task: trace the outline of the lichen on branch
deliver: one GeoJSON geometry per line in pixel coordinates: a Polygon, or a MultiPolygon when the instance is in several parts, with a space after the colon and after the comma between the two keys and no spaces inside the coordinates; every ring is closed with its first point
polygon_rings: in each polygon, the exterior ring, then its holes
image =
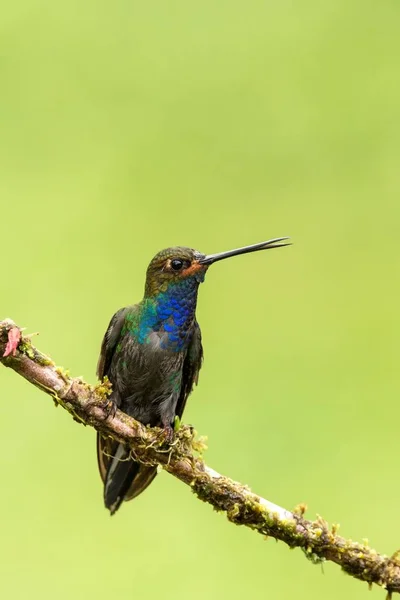
{"type": "Polygon", "coordinates": [[[264,536],[283,541],[291,548],[300,547],[312,562],[331,561],[337,563],[347,573],[371,585],[375,583],[385,588],[390,598],[393,592],[400,593],[400,561],[396,553],[390,557],[378,553],[366,543],[357,543],[338,535],[337,526],[330,527],[320,516],[315,522],[304,518],[304,504],[292,511],[280,507],[250,491],[248,487],[218,473],[205,464],[202,457],[203,441],[195,438],[195,433],[191,427],[182,425],[177,431],[171,444],[166,444],[160,429],[146,427],[118,409],[114,417],[108,414],[107,407],[110,385],[107,380],[95,386],[90,385],[80,378],[73,378],[62,367],[57,367],[53,361],[33,346],[30,336],[22,336],[22,330],[11,319],[0,321],[0,362],[52,397],[55,403],[66,409],[76,421],[92,427],[104,435],[129,445],[134,458],[144,464],[158,465],[190,487],[199,499],[211,505],[218,511],[225,513],[230,522],[251,528],[264,536]]]}

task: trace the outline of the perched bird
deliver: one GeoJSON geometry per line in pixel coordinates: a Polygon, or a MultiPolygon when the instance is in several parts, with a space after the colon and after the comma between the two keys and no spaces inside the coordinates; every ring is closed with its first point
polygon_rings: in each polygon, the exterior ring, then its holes
{"type": "MultiPolygon", "coordinates": [[[[101,380],[106,375],[112,384],[111,404],[146,425],[164,428],[167,441],[172,439],[175,417],[181,418],[189,395],[198,379],[203,357],[200,327],[196,320],[196,309],[198,286],[203,281],[208,267],[217,261],[241,254],[285,246],[286,236],[222,253],[207,255],[186,247],[173,247],[160,251],[149,264],[147,271],[144,298],[140,303],[120,309],[112,318],[104,337],[96,373],[101,380]]],[[[113,515],[122,503],[137,496],[151,483],[157,472],[156,467],[148,467],[131,459],[129,447],[98,434],[97,441],[98,466],[104,485],[104,497],[105,505],[113,515]]]]}

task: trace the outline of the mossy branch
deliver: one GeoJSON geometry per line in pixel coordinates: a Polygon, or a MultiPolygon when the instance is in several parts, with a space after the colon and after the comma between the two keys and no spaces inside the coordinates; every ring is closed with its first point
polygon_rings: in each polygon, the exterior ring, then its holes
{"type": "Polygon", "coordinates": [[[49,358],[34,347],[29,336],[21,336],[21,330],[10,319],[0,321],[0,361],[7,367],[11,368],[31,383],[51,396],[56,403],[61,405],[78,421],[130,446],[135,459],[147,465],[161,465],[163,469],[187,484],[198,497],[226,515],[232,523],[249,527],[263,535],[283,541],[291,548],[300,547],[313,562],[328,560],[337,563],[347,573],[371,585],[374,583],[384,587],[388,592],[388,598],[395,592],[400,593],[400,561],[397,553],[390,557],[379,554],[365,543],[361,544],[344,538],[337,534],[337,527],[331,527],[321,518],[311,521],[304,518],[304,506],[290,512],[251,492],[249,488],[218,473],[205,465],[200,453],[204,446],[200,440],[196,441],[193,430],[187,426],[181,426],[175,436],[174,442],[169,446],[164,443],[160,430],[147,428],[118,410],[113,418],[107,416],[106,405],[111,386],[107,381],[92,387],[80,378],[73,378],[49,358]]]}

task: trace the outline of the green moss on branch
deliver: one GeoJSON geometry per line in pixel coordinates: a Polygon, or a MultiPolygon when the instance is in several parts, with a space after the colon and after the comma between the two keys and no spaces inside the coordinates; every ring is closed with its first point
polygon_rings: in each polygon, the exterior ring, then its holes
{"type": "Polygon", "coordinates": [[[285,543],[291,548],[301,547],[311,562],[331,561],[336,563],[348,574],[372,585],[377,584],[385,588],[389,597],[395,592],[400,594],[400,563],[397,553],[390,557],[382,555],[371,549],[366,541],[360,544],[339,536],[337,526],[330,527],[321,517],[314,521],[304,519],[305,505],[300,505],[293,511],[286,510],[251,492],[248,487],[219,474],[204,464],[202,454],[206,447],[204,438],[197,439],[192,427],[180,426],[171,445],[164,444],[161,430],[148,428],[118,410],[113,418],[106,414],[107,400],[111,391],[111,384],[107,379],[93,387],[79,378],[71,378],[69,372],[60,367],[56,367],[53,361],[34,347],[29,336],[22,336],[14,353],[4,356],[10,332],[18,327],[9,319],[0,322],[0,361],[50,396],[78,421],[93,427],[104,435],[129,445],[136,460],[149,465],[160,465],[167,471],[189,486],[199,499],[213,506],[215,510],[225,513],[230,522],[251,528],[265,537],[272,537],[285,543]]]}

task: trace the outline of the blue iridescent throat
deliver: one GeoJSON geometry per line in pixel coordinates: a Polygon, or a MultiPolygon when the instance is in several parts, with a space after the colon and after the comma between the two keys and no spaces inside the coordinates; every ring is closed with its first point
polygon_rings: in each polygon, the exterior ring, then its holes
{"type": "Polygon", "coordinates": [[[171,283],[165,292],[161,292],[154,296],[143,300],[137,335],[138,342],[142,344],[148,343],[153,332],[162,333],[160,347],[164,349],[175,351],[181,351],[187,347],[191,338],[191,329],[194,322],[199,281],[193,277],[189,277],[176,282],[171,283]]]}

